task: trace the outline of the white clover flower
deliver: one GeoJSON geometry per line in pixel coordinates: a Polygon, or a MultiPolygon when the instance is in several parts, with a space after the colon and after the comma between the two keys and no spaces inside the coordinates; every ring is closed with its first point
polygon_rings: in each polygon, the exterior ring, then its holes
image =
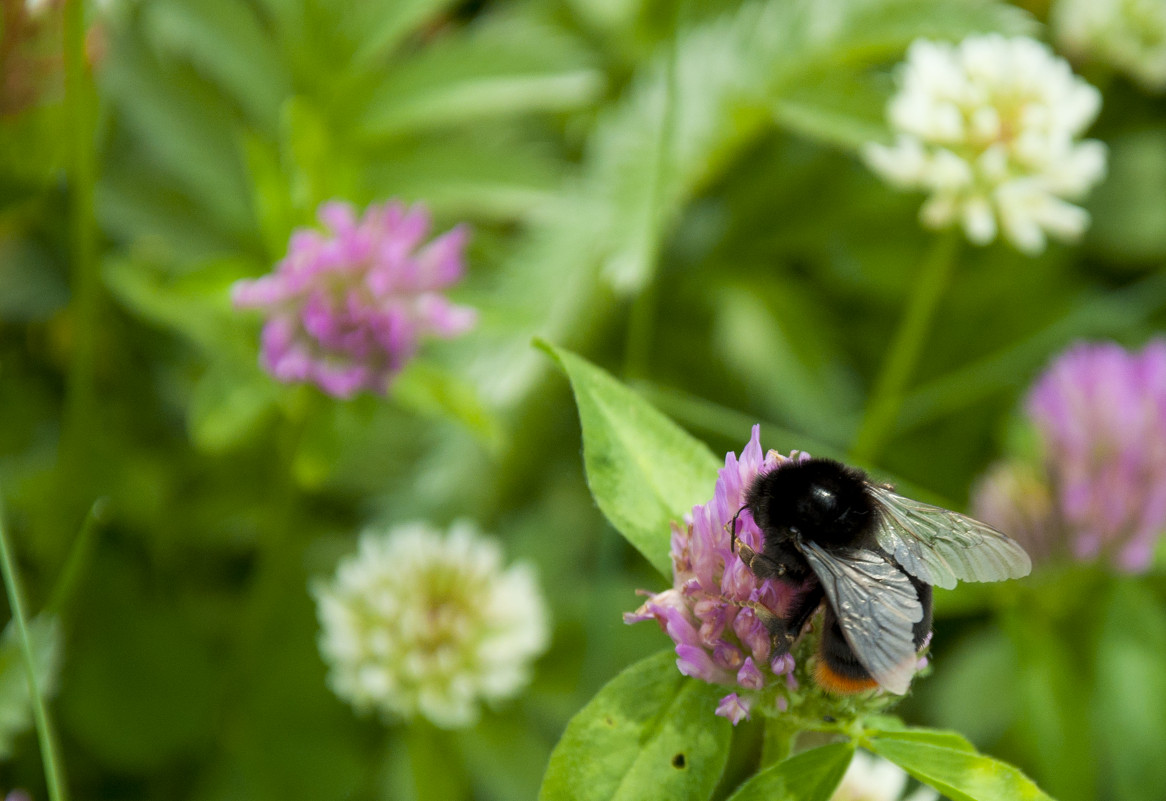
{"type": "Polygon", "coordinates": [[[938,229],[959,222],[970,241],[986,245],[1000,232],[1023,253],[1037,254],[1046,247],[1046,233],[1069,241],[1079,236],[1089,224],[1088,212],[1064,200],[1080,198],[1105,175],[1106,149],[1098,140],[1077,141],[1099,112],[1101,96],[1097,90],[1073,74],[1067,62],[1055,56],[1047,46],[1029,38],[994,35],[970,36],[957,45],[923,40],[914,41],[899,72],[899,89],[888,105],[888,120],[897,137],[891,147],[869,142],[861,151],[865,161],[875,172],[896,187],[930,192],[920,214],[923,224],[938,229]]]}
{"type": "Polygon", "coordinates": [[[515,695],[529,682],[530,663],[548,644],[548,615],[531,567],[520,563],[504,570],[501,550],[497,542],[480,534],[471,523],[454,523],[447,536],[423,522],[406,525],[385,532],[369,531],[362,535],[357,553],[341,561],[333,581],[313,586],[321,628],[319,647],[330,668],[328,679],[330,689],[361,712],[377,710],[389,717],[408,719],[419,715],[444,728],[466,727],[477,720],[480,702],[495,702],[515,695]]]}
{"type": "Polygon", "coordinates": [[[1150,90],[1159,91],[1166,89],[1166,0],[1058,0],[1052,11],[1052,24],[1057,45],[1073,59],[1102,61],[1126,73],[1150,90]]]}
{"type": "MultiPolygon", "coordinates": [[[[856,751],[844,777],[832,796],[830,801],[899,801],[907,782],[908,776],[902,769],[890,762],[862,751],[856,751]]],[[[937,801],[938,793],[930,787],[921,786],[903,801],[937,801]]]]}

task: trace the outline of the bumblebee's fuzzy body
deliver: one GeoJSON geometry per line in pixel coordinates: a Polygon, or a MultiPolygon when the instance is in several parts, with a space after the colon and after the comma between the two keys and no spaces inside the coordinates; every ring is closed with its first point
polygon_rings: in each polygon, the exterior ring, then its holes
{"type": "MultiPolygon", "coordinates": [[[[742,554],[756,577],[808,582],[808,586],[784,617],[765,620],[778,653],[789,650],[812,615],[826,600],[815,677],[818,684],[833,693],[858,693],[878,687],[878,683],[853,650],[813,568],[802,551],[803,543],[815,543],[825,552],[834,554],[862,549],[875,551],[896,567],[910,581],[923,614],[913,625],[912,637],[916,650],[922,647],[932,626],[932,587],[908,574],[877,546],[874,527],[881,513],[865,472],[831,460],[813,459],[788,464],[757,477],[746,493],[745,505],[764,537],[760,553],[742,547],[742,554]]],[[[878,594],[879,586],[872,584],[862,587],[865,592],[878,594]]]]}

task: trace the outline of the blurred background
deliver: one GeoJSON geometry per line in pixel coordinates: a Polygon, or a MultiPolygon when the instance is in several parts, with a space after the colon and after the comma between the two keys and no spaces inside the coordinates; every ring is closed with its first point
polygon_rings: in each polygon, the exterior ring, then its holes
{"type": "MultiPolygon", "coordinates": [[[[635,388],[718,454],[740,450],[759,421],[764,447],[845,456],[935,235],[918,224],[921,195],[890,189],[856,155],[864,142],[890,140],[884,111],[907,47],[918,36],[957,42],[971,33],[1025,34],[1058,46],[1047,2],[859,0],[671,3],[657,0],[149,0],[2,0],[0,107],[0,491],[71,791],[76,798],[153,799],[416,798],[406,723],[356,713],[328,690],[309,581],[330,575],[366,526],[469,519],[501,541],[507,559],[533,563],[550,609],[553,635],[526,691],[443,742],[458,792],[476,799],[535,798],[548,755],[570,716],[626,665],[671,644],[651,626],[624,627],[620,616],[667,583],[607,525],[583,477],[578,418],[567,382],[529,342],[536,335],[581,353],[635,388]],[[469,223],[465,280],[450,294],[479,311],[477,329],[457,340],[427,343],[388,394],[336,399],[310,386],[284,386],[259,366],[261,316],[231,307],[231,284],[270,272],[323,201],[341,198],[358,208],[392,198],[427,204],[438,231],[469,223]]],[[[1048,362],[1075,340],[1112,340],[1137,351],[1166,323],[1166,112],[1161,89],[1101,55],[1071,53],[1075,71],[1103,92],[1102,112],[1088,134],[1109,147],[1108,178],[1082,203],[1093,219],[1082,241],[1026,256],[1005,243],[963,245],[884,445],[863,466],[924,499],[966,511],[976,479],[1005,454],[1041,461],[1023,398],[1048,362]]],[[[1161,558],[1135,574],[1101,561],[1050,557],[1026,581],[937,593],[931,676],[897,709],[910,723],[957,728],[988,753],[1016,763],[1059,799],[1160,799],[1166,783],[1166,593],[1161,558]]],[[[0,787],[47,797],[18,644],[10,632],[0,647],[0,787]]]]}

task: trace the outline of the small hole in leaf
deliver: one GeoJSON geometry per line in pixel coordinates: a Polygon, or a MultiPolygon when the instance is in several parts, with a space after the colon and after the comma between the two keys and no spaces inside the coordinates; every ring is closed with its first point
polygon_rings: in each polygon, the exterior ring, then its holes
{"type": "Polygon", "coordinates": [[[672,759],[672,766],[677,769],[684,769],[686,766],[686,759],[684,753],[677,753],[672,759]]]}

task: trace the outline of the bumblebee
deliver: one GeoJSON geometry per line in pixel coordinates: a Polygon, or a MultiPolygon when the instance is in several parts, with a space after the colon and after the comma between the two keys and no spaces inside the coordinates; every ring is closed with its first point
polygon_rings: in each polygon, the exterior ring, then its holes
{"type": "Polygon", "coordinates": [[[762,615],[778,655],[789,651],[813,613],[825,603],[815,681],[833,693],[852,693],[877,688],[904,695],[916,668],[918,652],[931,632],[932,586],[951,588],[959,581],[997,581],[1025,576],[1032,570],[1030,558],[1020,545],[1003,533],[971,517],[895,494],[891,487],[873,482],[863,471],[827,458],[790,462],[757,476],[746,492],[745,503],[732,521],[731,545],[756,577],[800,584],[805,588],[785,617],[762,615]],[[736,518],[747,510],[764,538],[760,552],[736,540],[736,518]]]}

